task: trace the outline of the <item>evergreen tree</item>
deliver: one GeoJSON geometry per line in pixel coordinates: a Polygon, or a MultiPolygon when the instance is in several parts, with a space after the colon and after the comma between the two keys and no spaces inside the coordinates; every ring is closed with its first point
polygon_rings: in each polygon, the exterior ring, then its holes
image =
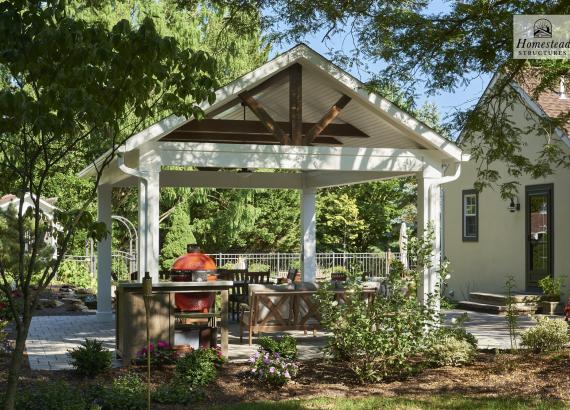
{"type": "Polygon", "coordinates": [[[187,207],[180,205],[175,208],[170,219],[171,220],[170,227],[165,237],[161,252],[161,260],[160,262],[162,269],[167,270],[171,268],[174,261],[180,256],[186,252],[188,244],[196,243],[196,240],[192,232],[190,225],[190,219],[187,211],[187,207]]]}

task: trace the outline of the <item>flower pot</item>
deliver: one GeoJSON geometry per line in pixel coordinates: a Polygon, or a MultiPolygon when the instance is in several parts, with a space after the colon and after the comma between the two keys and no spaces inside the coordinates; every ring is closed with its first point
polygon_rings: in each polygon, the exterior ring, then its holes
{"type": "Polygon", "coordinates": [[[562,305],[563,304],[558,301],[543,301],[542,300],[541,305],[542,314],[549,315],[556,315],[561,314],[562,310],[562,305]]]}

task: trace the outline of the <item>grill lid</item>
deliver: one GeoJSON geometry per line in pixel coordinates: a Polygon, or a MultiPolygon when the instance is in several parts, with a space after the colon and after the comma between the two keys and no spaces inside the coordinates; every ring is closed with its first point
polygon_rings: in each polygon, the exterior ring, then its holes
{"type": "Polygon", "coordinates": [[[195,244],[188,244],[187,249],[188,253],[177,258],[174,262],[171,269],[173,272],[178,271],[192,272],[193,271],[207,271],[216,272],[216,265],[213,259],[201,252],[199,246],[195,244]]]}

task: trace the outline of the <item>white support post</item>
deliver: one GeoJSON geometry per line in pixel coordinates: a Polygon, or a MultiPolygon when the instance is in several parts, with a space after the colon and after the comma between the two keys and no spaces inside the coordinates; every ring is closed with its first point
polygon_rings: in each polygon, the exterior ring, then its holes
{"type": "MultiPolygon", "coordinates": [[[[431,267],[425,270],[418,286],[418,299],[424,304],[428,303],[428,295],[436,293],[438,282],[438,272],[440,264],[441,253],[440,234],[441,209],[440,208],[440,187],[438,178],[426,178],[420,175],[417,178],[418,191],[417,189],[418,201],[417,211],[418,233],[418,237],[422,237],[431,223],[434,231],[434,240],[431,267]]],[[[436,306],[433,307],[439,312],[439,298],[435,298],[436,306]]]]}
{"type": "Polygon", "coordinates": [[[147,234],[146,236],[147,228],[146,218],[147,212],[147,197],[146,190],[147,192],[146,181],[139,177],[138,182],[138,239],[139,237],[138,246],[138,279],[140,283],[146,271],[146,248],[147,234]]]}
{"type": "Polygon", "coordinates": [[[147,188],[148,192],[147,201],[148,210],[147,223],[148,228],[147,231],[148,236],[147,241],[147,271],[150,273],[153,283],[157,283],[159,280],[159,254],[160,250],[159,245],[159,222],[160,214],[159,207],[160,195],[159,172],[151,172],[149,176],[147,188]]]}
{"type": "Polygon", "coordinates": [[[316,188],[303,188],[301,192],[301,239],[302,261],[302,280],[308,282],[316,282],[316,193],[316,188]]]}
{"type": "Polygon", "coordinates": [[[158,282],[159,278],[159,211],[160,189],[159,178],[160,172],[145,172],[146,178],[139,178],[139,214],[138,227],[139,231],[138,270],[139,273],[138,278],[141,282],[144,275],[148,270],[154,283],[158,282]]]}
{"type": "Polygon", "coordinates": [[[104,319],[112,319],[111,273],[112,259],[112,222],[111,218],[112,210],[112,185],[99,185],[97,190],[98,200],[98,221],[105,224],[109,233],[106,237],[98,242],[97,253],[97,278],[98,282],[97,289],[97,317],[104,319]]]}

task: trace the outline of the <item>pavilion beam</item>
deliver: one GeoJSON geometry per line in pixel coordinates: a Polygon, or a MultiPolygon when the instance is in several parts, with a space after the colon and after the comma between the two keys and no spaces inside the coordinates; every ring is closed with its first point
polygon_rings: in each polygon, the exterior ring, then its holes
{"type": "Polygon", "coordinates": [[[302,108],[302,67],[300,64],[296,64],[289,68],[289,109],[290,131],[290,136],[292,145],[302,145],[303,141],[303,131],[302,108]]]}
{"type": "Polygon", "coordinates": [[[267,112],[259,103],[253,96],[250,92],[245,91],[239,94],[239,98],[245,103],[260,120],[266,128],[281,144],[285,145],[289,145],[290,141],[289,137],[286,135],[278,124],[267,112]]]}
{"type": "Polygon", "coordinates": [[[303,185],[303,179],[300,173],[255,172],[208,171],[189,171],[161,170],[160,187],[202,187],[226,189],[255,189],[259,188],[274,189],[300,189],[303,185]]]}
{"type": "Polygon", "coordinates": [[[345,95],[343,95],[314,126],[309,130],[305,136],[303,141],[304,145],[310,145],[317,136],[330,124],[339,115],[342,110],[351,100],[351,98],[345,95]]]}
{"type": "MultiPolygon", "coordinates": [[[[239,134],[269,134],[267,129],[260,121],[246,120],[203,119],[199,121],[195,120],[185,124],[163,137],[165,139],[174,132],[179,133],[193,132],[216,133],[239,134]]],[[[319,133],[319,136],[345,137],[366,138],[370,138],[367,134],[350,124],[342,123],[332,123],[319,133]]],[[[302,133],[307,134],[311,129],[317,125],[316,123],[302,123],[302,133]]],[[[286,129],[291,125],[287,122],[276,122],[282,129],[286,129]]]]}
{"type": "Polygon", "coordinates": [[[326,188],[340,186],[344,186],[363,183],[408,175],[414,175],[414,173],[408,173],[366,171],[325,171],[321,172],[318,171],[314,172],[305,172],[305,186],[311,188],[326,188]]]}
{"type": "Polygon", "coordinates": [[[298,170],[371,171],[408,173],[441,169],[441,161],[434,154],[438,153],[419,149],[372,148],[310,146],[288,147],[279,145],[233,144],[170,142],[161,142],[156,145],[162,166],[186,166],[232,168],[269,168],[298,170]]]}
{"type": "MultiPolygon", "coordinates": [[[[216,142],[270,144],[279,144],[272,134],[239,134],[196,132],[179,132],[175,131],[162,139],[161,141],[195,142],[216,142]]],[[[333,137],[327,136],[321,136],[315,139],[314,143],[318,144],[339,145],[344,145],[341,141],[333,137]]]]}

